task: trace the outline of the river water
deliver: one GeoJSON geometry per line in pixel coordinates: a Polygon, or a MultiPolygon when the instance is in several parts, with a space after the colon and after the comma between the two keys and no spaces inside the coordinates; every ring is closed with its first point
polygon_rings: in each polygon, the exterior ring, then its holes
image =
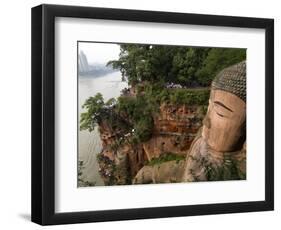
{"type": "MultiPolygon", "coordinates": [[[[83,76],[79,76],[78,107],[79,105],[79,121],[80,119],[80,115],[83,111],[82,106],[87,98],[91,96],[95,96],[97,93],[101,93],[106,101],[111,98],[116,98],[120,95],[120,91],[125,88],[128,87],[127,83],[122,81],[121,72],[113,72],[100,77],[83,76]]],[[[95,130],[90,133],[89,131],[79,131],[78,140],[79,150],[78,157],[79,161],[83,161],[83,166],[81,180],[87,181],[96,185],[104,185],[98,171],[98,166],[96,158],[96,155],[102,151],[102,145],[98,129],[96,126],[95,130]]]]}

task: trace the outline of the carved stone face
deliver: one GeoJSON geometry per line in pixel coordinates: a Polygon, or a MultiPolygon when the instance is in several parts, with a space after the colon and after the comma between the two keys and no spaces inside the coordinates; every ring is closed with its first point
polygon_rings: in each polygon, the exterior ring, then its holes
{"type": "Polygon", "coordinates": [[[221,90],[216,90],[212,89],[210,97],[208,110],[205,118],[203,122],[203,126],[202,135],[208,144],[213,150],[221,152],[228,152],[237,150],[240,147],[241,139],[245,138],[246,110],[246,103],[241,99],[235,95],[229,92],[221,90]]]}

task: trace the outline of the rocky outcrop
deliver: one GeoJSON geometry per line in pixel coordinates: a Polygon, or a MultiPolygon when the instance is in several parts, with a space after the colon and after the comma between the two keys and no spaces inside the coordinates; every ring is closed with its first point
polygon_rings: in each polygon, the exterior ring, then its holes
{"type": "Polygon", "coordinates": [[[169,161],[162,163],[158,165],[149,166],[145,166],[140,170],[139,171],[133,180],[134,185],[135,184],[162,183],[172,183],[181,182],[182,180],[184,169],[184,160],[179,160],[181,161],[172,160],[174,161],[169,161]]]}
{"type": "MultiPolygon", "coordinates": [[[[152,137],[144,143],[132,144],[125,141],[121,142],[118,133],[120,130],[113,131],[106,122],[102,122],[99,126],[100,135],[103,145],[103,149],[98,158],[100,167],[99,171],[106,185],[121,184],[131,184],[136,176],[137,174],[139,179],[143,173],[150,173],[145,170],[145,165],[153,159],[157,158],[164,154],[170,153],[178,155],[186,155],[187,152],[198,130],[201,126],[203,116],[202,107],[198,106],[177,105],[161,104],[158,115],[154,117],[154,128],[152,137]]],[[[172,162],[163,165],[163,175],[161,176],[161,181],[177,181],[179,178],[162,178],[165,177],[167,170],[174,170],[182,165],[182,163],[178,164],[178,160],[176,163],[172,162]]]]}
{"type": "Polygon", "coordinates": [[[163,104],[160,107],[160,112],[158,116],[154,118],[154,132],[153,136],[150,140],[143,144],[144,150],[149,160],[159,157],[161,154],[169,152],[181,155],[185,155],[191,144],[198,130],[201,126],[203,117],[202,107],[198,106],[192,106],[182,105],[180,106],[163,104]]]}
{"type": "Polygon", "coordinates": [[[100,137],[101,137],[103,147],[102,151],[98,156],[99,168],[99,172],[106,185],[121,184],[131,184],[131,178],[135,176],[140,169],[144,166],[144,164],[147,160],[145,153],[141,144],[134,145],[129,143],[120,141],[119,134],[120,130],[112,130],[110,126],[107,122],[102,122],[99,126],[100,137]]]}

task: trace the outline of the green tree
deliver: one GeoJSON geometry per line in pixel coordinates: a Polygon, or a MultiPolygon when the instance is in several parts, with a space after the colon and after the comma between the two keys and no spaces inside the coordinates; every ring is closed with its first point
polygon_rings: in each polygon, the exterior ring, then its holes
{"type": "Polygon", "coordinates": [[[202,68],[198,69],[197,73],[196,74],[199,82],[203,85],[210,85],[211,81],[213,80],[217,73],[226,67],[227,67],[240,62],[246,59],[246,51],[245,49],[225,48],[212,48],[203,62],[203,64],[202,68]]]}
{"type": "Polygon", "coordinates": [[[132,134],[135,141],[136,142],[142,142],[146,141],[151,137],[153,129],[154,124],[153,123],[153,112],[152,108],[147,100],[145,96],[138,96],[134,98],[130,97],[119,97],[118,102],[116,106],[117,111],[121,114],[125,114],[123,115],[128,117],[127,121],[130,122],[131,126],[134,131],[132,134]]]}
{"type": "Polygon", "coordinates": [[[125,45],[120,45],[120,52],[119,59],[111,61],[108,64],[121,71],[124,80],[128,81],[129,85],[135,86],[137,84],[141,82],[149,82],[154,84],[158,82],[167,83],[167,82],[180,84],[187,87],[208,86],[217,73],[222,69],[230,65],[240,62],[246,58],[246,49],[226,48],[215,48],[193,47],[173,46],[151,45],[139,45],[127,44],[125,45]]]}
{"type": "Polygon", "coordinates": [[[87,112],[85,112],[81,113],[80,126],[80,130],[89,130],[90,132],[93,131],[96,125],[96,124],[101,122],[102,116],[105,112],[105,108],[104,107],[105,105],[104,100],[102,94],[98,93],[93,97],[88,98],[84,104],[83,104],[82,108],[87,110],[87,112]]]}
{"type": "Polygon", "coordinates": [[[173,67],[172,71],[175,73],[172,75],[176,76],[175,80],[171,80],[173,83],[173,81],[182,85],[189,86],[197,86],[201,85],[197,78],[196,73],[198,69],[202,68],[203,61],[205,60],[210,50],[210,48],[178,48],[178,52],[176,54],[173,59],[173,67]]]}

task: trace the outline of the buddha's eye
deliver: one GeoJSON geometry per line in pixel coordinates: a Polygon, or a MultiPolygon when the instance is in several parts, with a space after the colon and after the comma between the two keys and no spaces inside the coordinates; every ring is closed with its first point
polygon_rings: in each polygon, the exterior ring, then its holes
{"type": "Polygon", "coordinates": [[[232,112],[234,111],[221,102],[218,101],[214,101],[214,104],[222,107],[227,110],[231,112],[232,112]]]}
{"type": "Polygon", "coordinates": [[[218,115],[222,117],[225,117],[223,115],[217,112],[216,111],[217,115],[218,115]]]}
{"type": "Polygon", "coordinates": [[[214,107],[214,109],[218,116],[223,117],[231,117],[231,116],[233,112],[232,110],[222,103],[218,101],[215,101],[213,105],[214,107]]]}

